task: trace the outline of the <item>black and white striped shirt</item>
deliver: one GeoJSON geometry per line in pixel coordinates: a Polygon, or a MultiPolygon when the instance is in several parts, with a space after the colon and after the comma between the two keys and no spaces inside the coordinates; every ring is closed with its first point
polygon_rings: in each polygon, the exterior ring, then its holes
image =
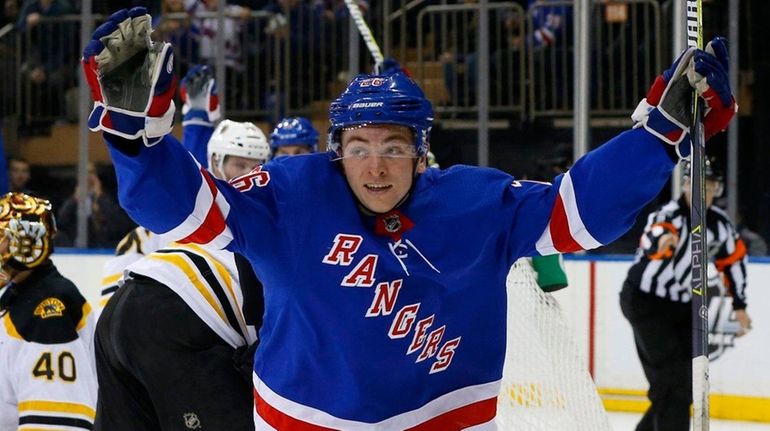
{"type": "MultiPolygon", "coordinates": [[[[690,210],[684,197],[675,201],[671,201],[656,211],[649,215],[636,255],[635,262],[629,271],[626,283],[636,286],[640,291],[676,302],[688,303],[692,297],[689,290],[691,277],[690,210]],[[667,233],[672,233],[679,238],[673,250],[658,250],[658,238],[667,233]]],[[[726,286],[732,294],[734,309],[742,309],[746,307],[746,247],[724,210],[712,205],[707,212],[706,220],[708,256],[722,276],[726,286]]]]}

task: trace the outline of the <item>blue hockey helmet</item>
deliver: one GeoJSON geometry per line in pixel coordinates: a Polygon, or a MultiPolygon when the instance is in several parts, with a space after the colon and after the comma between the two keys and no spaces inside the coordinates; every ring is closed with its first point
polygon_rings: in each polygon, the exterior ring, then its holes
{"type": "Polygon", "coordinates": [[[405,126],[414,132],[414,142],[418,156],[423,156],[427,153],[429,145],[429,136],[433,119],[433,110],[430,102],[416,83],[401,71],[375,75],[363,74],[357,76],[340,96],[331,104],[329,112],[331,126],[329,130],[327,149],[336,154],[341,153],[341,133],[344,128],[374,124],[389,124],[405,126]]]}
{"type": "Polygon", "coordinates": [[[270,144],[274,153],[278,147],[293,145],[304,145],[310,147],[313,152],[317,151],[318,147],[319,133],[313,126],[309,119],[302,117],[287,117],[280,121],[276,126],[270,136],[270,144]]]}

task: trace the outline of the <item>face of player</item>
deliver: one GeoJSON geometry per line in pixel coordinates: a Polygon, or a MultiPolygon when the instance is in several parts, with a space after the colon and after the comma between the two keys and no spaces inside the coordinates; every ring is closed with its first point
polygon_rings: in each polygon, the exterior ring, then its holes
{"type": "Polygon", "coordinates": [[[30,179],[30,168],[28,164],[22,161],[12,160],[9,167],[9,180],[11,189],[19,191],[24,189],[30,179]]]}
{"type": "Polygon", "coordinates": [[[303,154],[307,154],[312,152],[311,148],[305,145],[287,145],[285,146],[277,147],[273,156],[275,158],[286,156],[291,156],[303,154]]]}
{"type": "Polygon", "coordinates": [[[222,178],[228,181],[248,173],[262,163],[260,160],[241,157],[239,156],[226,156],[223,165],[221,175],[216,175],[220,178],[222,178]]]}
{"type": "MultiPolygon", "coordinates": [[[[715,198],[718,197],[717,192],[719,192],[722,187],[721,182],[707,179],[705,182],[706,196],[705,195],[706,203],[706,207],[709,208],[712,204],[715,198]]],[[[689,180],[686,180],[683,185],[683,193],[689,206],[691,203],[691,184],[689,180]]]]}
{"type": "Polygon", "coordinates": [[[426,168],[424,156],[418,159],[415,149],[413,134],[409,128],[396,125],[370,125],[343,131],[341,136],[342,146],[342,164],[347,181],[357,199],[369,210],[376,213],[384,213],[394,208],[408,193],[414,180],[415,173],[423,173],[426,168]]]}

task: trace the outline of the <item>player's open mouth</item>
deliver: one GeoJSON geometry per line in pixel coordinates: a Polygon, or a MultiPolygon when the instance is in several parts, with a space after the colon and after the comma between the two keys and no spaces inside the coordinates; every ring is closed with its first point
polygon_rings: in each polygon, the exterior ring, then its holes
{"type": "Polygon", "coordinates": [[[365,184],[364,186],[368,191],[377,193],[389,191],[392,187],[392,185],[370,184],[365,184]]]}

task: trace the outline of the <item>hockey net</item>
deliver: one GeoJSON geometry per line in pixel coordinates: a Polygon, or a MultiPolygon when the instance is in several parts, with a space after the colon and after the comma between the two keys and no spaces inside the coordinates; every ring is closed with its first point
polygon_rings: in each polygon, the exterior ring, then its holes
{"type": "Polygon", "coordinates": [[[575,342],[572,337],[573,329],[566,324],[556,299],[538,287],[535,274],[529,259],[521,259],[514,264],[507,278],[508,303],[507,346],[501,393],[498,399],[498,429],[502,431],[611,431],[608,418],[584,361],[580,356],[575,342]]]}

